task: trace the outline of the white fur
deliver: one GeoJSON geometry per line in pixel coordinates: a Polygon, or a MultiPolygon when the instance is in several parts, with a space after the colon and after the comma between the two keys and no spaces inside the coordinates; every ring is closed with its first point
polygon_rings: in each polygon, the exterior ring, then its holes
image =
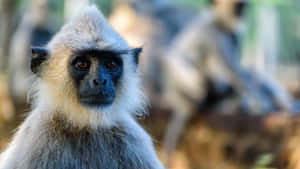
{"type": "Polygon", "coordinates": [[[90,48],[108,48],[122,50],[130,49],[126,42],[123,39],[117,32],[115,32],[107,22],[102,14],[94,5],[85,7],[84,11],[74,18],[67,24],[63,26],[61,30],[51,41],[47,46],[50,50],[59,46],[63,43],[69,48],[73,49],[90,48]],[[98,40],[98,43],[97,43],[92,40],[98,40]]]}

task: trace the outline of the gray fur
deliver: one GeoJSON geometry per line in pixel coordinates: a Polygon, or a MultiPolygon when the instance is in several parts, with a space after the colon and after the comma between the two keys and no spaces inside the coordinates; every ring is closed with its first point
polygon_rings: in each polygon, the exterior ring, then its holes
{"type": "Polygon", "coordinates": [[[23,161],[23,164],[16,167],[18,169],[36,169],[34,168],[43,169],[118,169],[154,169],[155,167],[152,163],[151,159],[147,159],[143,158],[149,153],[144,147],[142,140],[134,135],[126,128],[121,126],[108,129],[101,128],[97,130],[89,129],[87,128],[79,130],[71,127],[61,126],[61,124],[65,124],[67,122],[61,123],[63,121],[57,121],[58,124],[49,123],[51,124],[46,126],[48,131],[38,139],[43,143],[34,148],[31,157],[26,159],[28,161],[23,161]]]}
{"type": "Polygon", "coordinates": [[[93,129],[88,127],[80,129],[74,126],[60,116],[56,116],[46,121],[41,121],[32,126],[30,124],[31,117],[27,119],[22,127],[18,132],[14,141],[19,140],[19,144],[14,143],[16,147],[11,146],[6,153],[0,164],[0,169],[164,169],[155,156],[151,143],[149,146],[148,138],[142,130],[133,124],[123,124],[110,128],[103,128],[93,129]]]}

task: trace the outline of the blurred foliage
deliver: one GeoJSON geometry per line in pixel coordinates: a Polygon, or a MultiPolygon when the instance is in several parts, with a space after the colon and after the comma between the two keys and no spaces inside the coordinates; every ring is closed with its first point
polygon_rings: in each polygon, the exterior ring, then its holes
{"type": "Polygon", "coordinates": [[[175,4],[176,3],[184,5],[190,6],[194,8],[201,8],[206,6],[208,2],[208,0],[173,0],[175,4]]]}
{"type": "MultiPolygon", "coordinates": [[[[55,23],[56,22],[60,24],[64,23],[63,22],[64,6],[64,1],[60,0],[51,0],[50,3],[50,7],[52,11],[52,15],[55,19],[55,23]]],[[[98,5],[98,6],[107,17],[110,13],[112,9],[114,3],[118,1],[116,0],[90,0],[90,2],[92,2],[98,5]]],[[[195,8],[200,8],[206,6],[208,0],[170,0],[171,3],[179,4],[180,5],[184,5],[195,8]]],[[[30,3],[30,0],[14,0],[17,9],[22,10],[30,3]]]]}
{"type": "Polygon", "coordinates": [[[57,24],[61,25],[63,23],[64,7],[64,1],[58,0],[51,0],[50,3],[50,7],[52,11],[54,19],[57,23],[57,24]]]}
{"type": "Polygon", "coordinates": [[[98,4],[98,5],[104,14],[104,15],[108,16],[111,11],[113,5],[115,1],[116,0],[95,0],[95,3],[98,4]]]}
{"type": "MultiPolygon", "coordinates": [[[[50,6],[52,13],[52,15],[58,23],[62,24],[63,23],[64,7],[64,1],[62,0],[52,0],[48,2],[50,2],[50,6]]],[[[110,12],[115,1],[116,0],[89,0],[92,2],[96,4],[102,11],[106,16],[109,15],[110,12]]],[[[14,0],[16,6],[19,10],[23,10],[30,2],[30,0],[14,0]]]]}
{"type": "Polygon", "coordinates": [[[297,34],[297,30],[299,32],[300,28],[300,23],[299,25],[300,19],[299,14],[299,7],[297,10],[296,1],[293,1],[295,2],[289,4],[280,6],[279,11],[280,25],[280,33],[281,37],[280,41],[282,42],[280,46],[280,55],[282,59],[282,63],[289,63],[290,60],[294,61],[298,61],[296,62],[292,62],[295,63],[299,63],[300,59],[300,49],[299,45],[300,41],[300,36],[298,32],[298,36],[297,34]]]}
{"type": "Polygon", "coordinates": [[[271,168],[267,166],[270,165],[272,163],[274,156],[271,154],[264,154],[260,156],[260,157],[257,161],[254,167],[252,168],[255,169],[277,169],[275,168],[271,168]]]}
{"type": "MultiPolygon", "coordinates": [[[[52,9],[53,13],[55,17],[63,22],[63,17],[64,11],[63,13],[64,7],[64,1],[58,0],[53,0],[49,2],[52,9]]],[[[116,1],[114,0],[89,0],[92,2],[96,4],[106,16],[110,13],[113,3],[116,1]]]]}
{"type": "Polygon", "coordinates": [[[279,49],[279,62],[283,64],[299,64],[300,58],[300,45],[299,47],[300,39],[300,15],[299,17],[300,11],[300,2],[297,0],[288,0],[284,1],[280,0],[255,0],[250,2],[251,4],[248,9],[247,14],[247,19],[249,24],[247,37],[246,38],[246,44],[252,48],[255,43],[257,36],[257,32],[260,27],[257,26],[257,21],[259,13],[261,8],[268,6],[274,7],[279,22],[278,22],[277,26],[279,30],[278,35],[280,48],[279,49]]]}

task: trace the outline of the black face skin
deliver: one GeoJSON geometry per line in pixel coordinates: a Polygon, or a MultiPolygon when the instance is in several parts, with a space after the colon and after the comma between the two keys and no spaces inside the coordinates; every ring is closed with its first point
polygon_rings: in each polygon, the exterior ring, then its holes
{"type": "Polygon", "coordinates": [[[243,1],[239,2],[236,2],[234,8],[234,14],[238,17],[242,17],[243,13],[244,15],[245,7],[247,6],[247,2],[243,1]]]}
{"type": "MultiPolygon", "coordinates": [[[[249,4],[248,0],[240,0],[242,1],[238,1],[234,3],[233,11],[235,16],[238,17],[242,17],[244,13],[245,9],[248,5],[249,4]]],[[[209,2],[212,6],[213,5],[217,3],[219,2],[216,0],[209,0],[209,2]]]]}
{"type": "MultiPolygon", "coordinates": [[[[116,93],[116,89],[123,72],[123,62],[120,56],[123,54],[130,54],[134,57],[133,60],[136,65],[138,65],[138,59],[139,55],[142,50],[141,48],[135,48],[135,49],[123,51],[100,50],[96,49],[89,49],[74,51],[72,56],[69,61],[68,70],[72,79],[73,79],[78,91],[78,97],[80,102],[85,105],[94,107],[95,106],[107,106],[112,104],[114,100],[116,93]]],[[[31,69],[38,77],[40,72],[41,72],[43,63],[50,57],[50,53],[47,49],[38,47],[32,47],[31,69]]]]}
{"type": "Polygon", "coordinates": [[[78,94],[79,100],[82,104],[89,106],[107,106],[112,104],[114,100],[116,94],[116,90],[119,81],[122,75],[123,69],[123,63],[119,53],[114,51],[104,50],[89,49],[85,50],[76,51],[70,60],[69,69],[70,74],[74,81],[78,90],[78,94]]]}

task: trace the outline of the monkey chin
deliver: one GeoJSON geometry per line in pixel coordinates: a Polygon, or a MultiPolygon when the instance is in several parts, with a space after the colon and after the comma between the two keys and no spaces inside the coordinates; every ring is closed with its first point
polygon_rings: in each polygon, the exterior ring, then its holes
{"type": "Polygon", "coordinates": [[[90,96],[88,97],[80,97],[79,100],[83,105],[89,108],[96,109],[101,109],[110,107],[113,104],[114,100],[114,96],[100,97],[102,96],[90,96]]]}

